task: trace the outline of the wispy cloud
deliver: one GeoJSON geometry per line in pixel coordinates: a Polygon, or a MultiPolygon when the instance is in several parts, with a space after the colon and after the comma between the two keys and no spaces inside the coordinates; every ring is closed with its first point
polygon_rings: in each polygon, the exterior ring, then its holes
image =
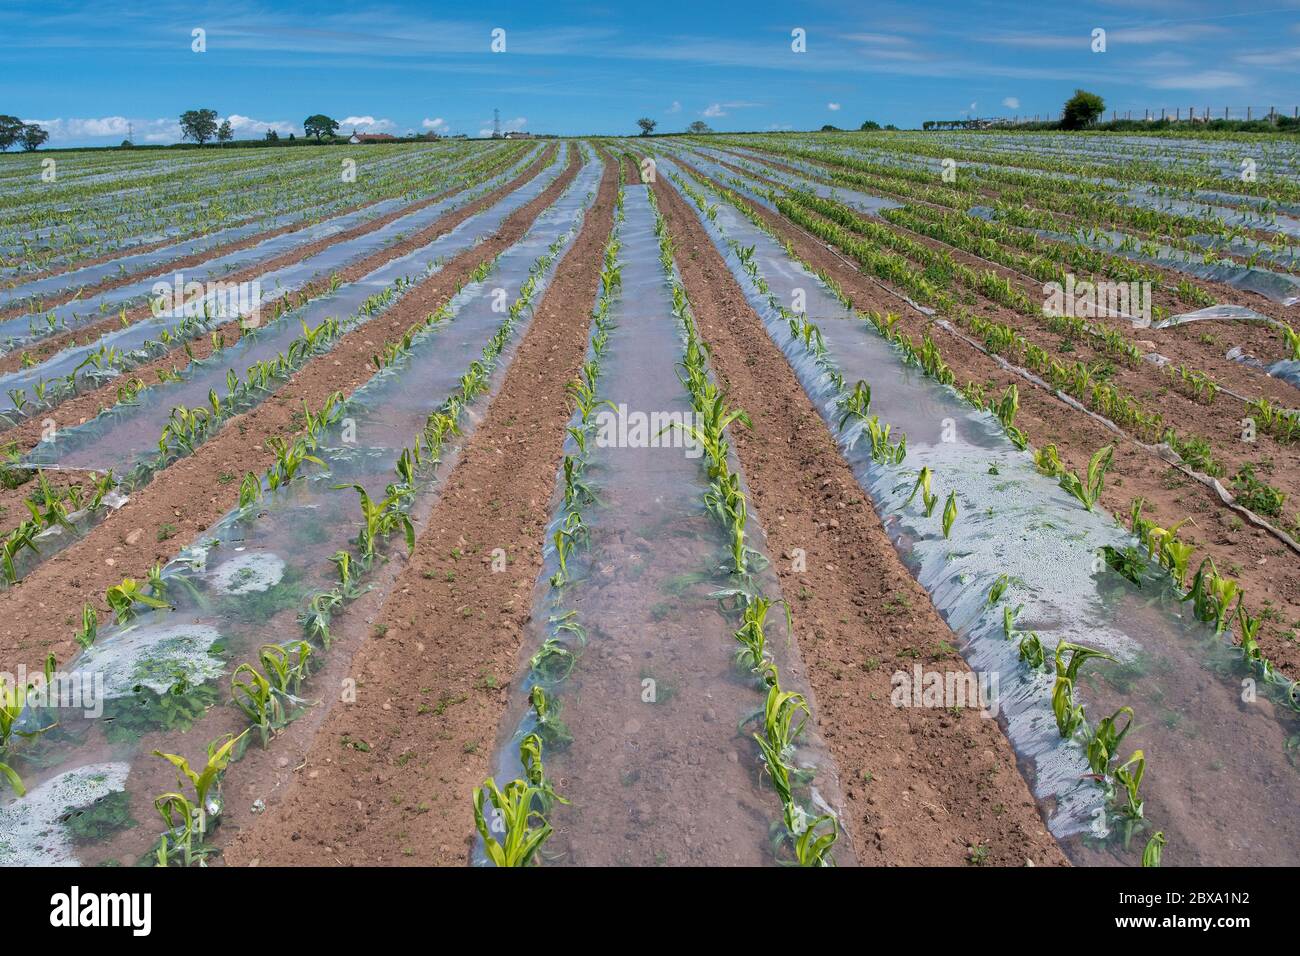
{"type": "Polygon", "coordinates": [[[1245,87],[1249,85],[1247,78],[1239,74],[1228,71],[1211,70],[1192,73],[1167,75],[1155,78],[1151,83],[1154,88],[1165,89],[1210,90],[1245,87]]]}

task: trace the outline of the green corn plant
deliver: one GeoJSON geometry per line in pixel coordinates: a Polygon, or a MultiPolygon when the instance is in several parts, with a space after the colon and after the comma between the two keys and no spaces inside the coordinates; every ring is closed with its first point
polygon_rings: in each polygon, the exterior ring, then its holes
{"type": "Polygon", "coordinates": [[[859,380],[852,392],[845,395],[840,399],[840,407],[842,412],[838,427],[841,431],[850,419],[855,418],[865,420],[869,411],[871,400],[871,387],[863,380],[859,380]]]}
{"type": "Polygon", "coordinates": [[[151,596],[157,599],[165,602],[167,585],[162,573],[162,567],[160,563],[156,563],[147,573],[147,583],[150,588],[151,596]]]}
{"type": "Polygon", "coordinates": [[[1121,743],[1131,727],[1134,713],[1131,707],[1124,706],[1109,716],[1102,719],[1088,741],[1086,751],[1090,767],[1095,774],[1104,775],[1108,772],[1111,761],[1116,754],[1121,743]],[[1123,727],[1118,728],[1118,722],[1123,717],[1125,721],[1123,727]]]}
{"type": "Polygon", "coordinates": [[[283,646],[276,644],[263,644],[259,650],[259,659],[268,678],[279,693],[286,695],[296,694],[309,671],[312,649],[305,641],[297,640],[283,646]]]}
{"type": "Polygon", "coordinates": [[[1074,702],[1074,691],[1079,670],[1085,661],[1094,657],[1106,660],[1114,661],[1113,657],[1095,649],[1062,640],[1057,646],[1055,654],[1056,677],[1052,694],[1052,707],[1060,736],[1064,739],[1072,738],[1077,731],[1086,728],[1083,705],[1074,702]]]}
{"type": "MultiPolygon", "coordinates": [[[[771,686],[776,680],[776,668],[766,651],[766,637],[764,629],[766,618],[774,602],[763,596],[746,594],[741,626],[733,635],[742,646],[735,652],[735,662],[744,672],[755,674],[762,682],[771,686]]],[[[788,624],[792,615],[788,603],[782,600],[785,607],[788,624]]]]}
{"type": "Polygon", "coordinates": [[[1035,669],[1045,667],[1046,653],[1040,637],[1036,632],[1030,632],[1021,637],[1018,646],[1019,656],[1022,662],[1035,669]]]}
{"type": "Polygon", "coordinates": [[[570,581],[567,559],[580,542],[586,540],[588,532],[580,514],[575,511],[567,512],[565,519],[553,534],[553,540],[560,569],[551,578],[551,585],[559,588],[570,581]]]}
{"type": "MultiPolygon", "coordinates": [[[[177,771],[178,781],[183,788],[187,781],[192,789],[194,800],[178,791],[163,794],[155,800],[155,807],[168,825],[169,835],[174,839],[179,836],[186,866],[197,858],[202,865],[203,855],[202,842],[209,828],[209,821],[221,813],[221,803],[213,788],[219,788],[220,778],[229,765],[236,747],[248,732],[237,735],[229,734],[210,743],[207,748],[207,761],[200,771],[193,769],[185,757],[156,750],[152,754],[170,762],[177,771]],[[195,836],[200,841],[200,847],[194,847],[195,836]]],[[[165,863],[167,856],[165,852],[160,859],[165,863]]]]}
{"type": "Polygon", "coordinates": [[[1090,512],[1098,501],[1103,490],[1105,474],[1109,469],[1113,460],[1114,446],[1106,446],[1093,454],[1088,467],[1086,482],[1081,480],[1073,472],[1063,471],[1059,478],[1061,487],[1077,498],[1090,512]]]}
{"type": "Polygon", "coordinates": [[[993,408],[994,413],[1002,425],[1008,436],[1019,450],[1023,450],[1027,447],[1028,439],[1024,432],[1014,426],[1014,420],[1019,408],[1019,398],[1017,386],[1013,383],[1007,389],[1000,400],[993,408]]]}
{"type": "Polygon", "coordinates": [[[354,567],[354,560],[351,552],[340,549],[330,559],[331,563],[335,564],[339,578],[339,590],[341,594],[350,599],[361,593],[361,589],[358,585],[357,577],[359,572],[354,567]]]}
{"type": "Polygon", "coordinates": [[[1159,868],[1162,864],[1162,856],[1167,840],[1163,831],[1157,831],[1148,841],[1144,849],[1142,856],[1141,866],[1145,868],[1159,868]]]}
{"type": "Polygon", "coordinates": [[[289,445],[282,436],[275,436],[268,440],[268,444],[276,456],[276,464],[266,474],[274,489],[292,481],[305,463],[311,462],[324,467],[324,461],[310,453],[308,444],[301,438],[289,445]]]}
{"type": "Polygon", "coordinates": [[[80,630],[74,635],[77,642],[82,648],[87,649],[93,645],[97,636],[98,621],[97,612],[93,604],[87,603],[83,605],[82,622],[80,630]]]}
{"type": "Polygon", "coordinates": [[[332,638],[330,627],[333,612],[343,606],[345,599],[336,589],[315,594],[309,601],[307,609],[298,615],[298,623],[309,636],[319,640],[324,648],[328,651],[332,638]]]}
{"type": "Polygon", "coordinates": [[[1060,458],[1055,444],[1049,444],[1034,452],[1035,465],[1039,472],[1050,477],[1058,477],[1064,474],[1066,470],[1060,458]]]}
{"type": "Polygon", "coordinates": [[[538,734],[548,746],[564,747],[572,743],[573,738],[568,728],[560,718],[560,707],[558,699],[550,698],[540,686],[534,685],[529,692],[529,701],[533,709],[536,720],[538,734]]]}
{"type": "Polygon", "coordinates": [[[525,735],[520,743],[519,752],[520,761],[524,771],[524,778],[536,791],[535,798],[541,813],[549,813],[555,802],[566,805],[570,802],[556,792],[546,776],[543,760],[543,741],[536,733],[525,735]]]}
{"type": "Polygon", "coordinates": [[[1241,651],[1245,659],[1249,662],[1257,664],[1265,661],[1258,639],[1263,621],[1262,617],[1252,616],[1246,611],[1242,602],[1238,601],[1237,605],[1236,616],[1238,624],[1241,651]]]}
{"type": "MultiPolygon", "coordinates": [[[[563,462],[564,497],[566,509],[594,501],[596,496],[589,483],[581,479],[584,468],[584,463],[582,459],[566,455],[563,462]]],[[[580,447],[585,444],[585,436],[579,441],[580,447]]],[[[573,434],[577,430],[570,428],[569,433],[573,434]]]]}
{"type": "Polygon", "coordinates": [[[376,554],[380,540],[390,535],[400,528],[404,531],[408,552],[413,551],[415,542],[414,527],[408,515],[400,509],[400,502],[396,496],[390,496],[378,502],[373,501],[362,484],[334,486],[340,488],[350,487],[359,494],[362,517],[362,525],[357,540],[360,549],[363,564],[368,566],[376,554]]]}
{"type": "Polygon", "coordinates": [[[917,480],[908,499],[904,504],[904,508],[911,503],[919,490],[922,495],[925,516],[930,517],[938,501],[938,496],[931,491],[933,472],[928,466],[923,466],[918,475],[917,480]]]}
{"type": "Polygon", "coordinates": [[[1146,766],[1144,752],[1140,749],[1134,751],[1126,762],[1115,769],[1114,776],[1117,781],[1124,789],[1125,803],[1121,805],[1120,812],[1131,819],[1139,819],[1143,817],[1144,802],[1140,797],[1140,789],[1146,766]]]}
{"type": "Polygon", "coordinates": [[[114,612],[118,623],[124,623],[134,617],[136,604],[140,604],[153,609],[163,609],[169,607],[167,602],[158,597],[144,593],[138,580],[131,578],[124,578],[120,584],[109,587],[105,594],[105,599],[114,612]]]}
{"type": "Polygon", "coordinates": [[[231,677],[231,690],[232,700],[258,730],[263,748],[267,747],[271,735],[287,723],[287,717],[282,698],[268,680],[252,664],[244,663],[236,668],[231,677]]]}
{"type": "Polygon", "coordinates": [[[262,499],[262,488],[261,481],[255,473],[249,471],[244,477],[240,486],[238,503],[241,509],[246,509],[262,499]]]}
{"type": "Polygon", "coordinates": [[[1009,641],[1015,639],[1017,632],[1015,628],[1015,619],[1023,609],[1024,605],[1018,605],[1013,609],[1009,604],[1003,606],[1003,621],[1004,639],[1009,641]]]}
{"type": "Polygon", "coordinates": [[[795,863],[801,867],[827,867],[834,866],[831,851],[839,836],[838,822],[834,816],[826,813],[805,824],[803,831],[794,840],[795,863]],[[829,832],[818,832],[818,828],[823,824],[829,824],[831,828],[829,832]]]}
{"type": "Polygon", "coordinates": [[[557,683],[567,678],[576,665],[578,656],[576,652],[556,637],[547,637],[537,652],[530,658],[529,665],[530,670],[538,674],[541,679],[549,683],[557,683]]]}
{"type": "MultiPolygon", "coordinates": [[[[10,686],[4,678],[0,676],[0,757],[10,748],[15,725],[21,715],[26,704],[27,688],[19,689],[17,685],[10,686]]],[[[16,796],[23,797],[26,792],[21,776],[4,761],[0,759],[0,775],[6,779],[16,796]]]]}
{"type": "Polygon", "coordinates": [[[956,492],[954,489],[950,494],[946,502],[942,517],[942,528],[945,539],[949,538],[951,530],[958,515],[958,511],[956,501],[956,492]]]}
{"type": "Polygon", "coordinates": [[[994,582],[991,586],[987,598],[987,602],[988,606],[993,606],[1003,597],[1010,585],[1011,580],[1009,575],[1001,574],[994,582]]]}
{"type": "Polygon", "coordinates": [[[534,804],[541,791],[523,780],[514,780],[507,783],[504,790],[500,789],[493,778],[489,778],[472,794],[476,827],[483,840],[487,856],[494,865],[500,867],[522,867],[533,865],[542,846],[553,833],[553,828],[534,804]],[[484,812],[485,800],[490,801],[493,811],[493,824],[504,828],[504,838],[500,842],[494,837],[484,812]]]}
{"type": "Polygon", "coordinates": [[[1222,633],[1232,609],[1232,600],[1241,600],[1241,590],[1238,583],[1219,575],[1212,558],[1207,556],[1197,569],[1187,594],[1183,597],[1182,601],[1192,601],[1196,618],[1204,623],[1215,622],[1216,634],[1222,633]]]}
{"type": "Polygon", "coordinates": [[[5,536],[0,552],[0,558],[6,583],[13,584],[17,582],[18,575],[14,559],[22,549],[26,548],[39,556],[40,552],[35,543],[35,538],[40,529],[34,521],[23,521],[5,536]]]}

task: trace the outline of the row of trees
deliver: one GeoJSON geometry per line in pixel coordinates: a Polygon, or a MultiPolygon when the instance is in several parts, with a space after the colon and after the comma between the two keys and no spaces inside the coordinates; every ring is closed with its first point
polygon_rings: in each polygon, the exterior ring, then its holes
{"type": "MultiPolygon", "coordinates": [[[[220,143],[228,142],[233,139],[233,130],[228,119],[218,124],[216,111],[209,109],[188,110],[180,116],[179,120],[184,139],[193,141],[201,146],[213,139],[220,143]]],[[[339,129],[340,124],[329,116],[322,114],[314,114],[303,121],[304,132],[308,136],[313,136],[319,141],[324,137],[333,137],[339,129]]],[[[274,130],[268,129],[264,137],[270,141],[277,141],[280,135],[274,130]]],[[[290,139],[295,138],[290,134],[290,139]]]]}
{"type": "Polygon", "coordinates": [[[25,123],[18,117],[6,115],[0,115],[0,152],[6,151],[17,142],[26,151],[34,151],[49,140],[49,133],[37,124],[25,123]]]}
{"type": "MultiPolygon", "coordinates": [[[[647,117],[643,117],[637,120],[637,124],[641,130],[640,136],[651,136],[657,126],[657,121],[647,117]]],[[[700,135],[714,132],[706,123],[701,120],[694,121],[686,128],[686,132],[690,134],[700,135]]]]}

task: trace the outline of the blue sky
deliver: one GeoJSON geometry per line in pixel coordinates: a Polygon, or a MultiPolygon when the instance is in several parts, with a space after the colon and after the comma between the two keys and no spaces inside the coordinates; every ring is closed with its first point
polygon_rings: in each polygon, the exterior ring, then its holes
{"type": "Polygon", "coordinates": [[[853,129],[866,119],[912,128],[926,119],[1055,113],[1076,85],[1094,90],[1118,111],[1170,108],[1293,109],[1300,97],[1300,0],[1226,4],[1207,0],[966,0],[792,3],[754,0],[743,3],[660,2],[603,4],[558,2],[476,3],[261,0],[215,2],[0,0],[0,111],[47,125],[53,146],[116,144],[131,122],[137,142],[170,142],[179,137],[175,117],[188,108],[208,107],[231,119],[239,137],[260,136],[268,126],[301,134],[303,117],[321,111],[356,128],[401,133],[431,129],[480,135],[499,107],[504,127],[562,134],[630,134],[639,116],[656,118],[661,131],[680,130],[699,118],[718,130],[811,129],[826,123],[853,129]],[[206,52],[192,52],[194,29],[206,31],[206,52]],[[806,52],[791,50],[795,28],[806,31],[806,52]],[[1105,29],[1106,52],[1091,50],[1096,28],[1105,29]],[[491,51],[494,29],[504,30],[505,52],[491,51]]]}

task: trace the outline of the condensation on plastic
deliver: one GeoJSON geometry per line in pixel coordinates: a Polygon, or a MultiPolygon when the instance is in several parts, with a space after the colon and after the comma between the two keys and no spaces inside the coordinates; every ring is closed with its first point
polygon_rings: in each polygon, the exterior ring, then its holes
{"type": "MultiPolygon", "coordinates": [[[[1104,793],[1084,776],[1089,770],[1080,746],[1060,740],[1050,706],[1051,675],[1030,671],[1018,661],[1017,643],[1003,637],[1002,606],[988,606],[989,589],[1002,574],[1011,581],[1003,603],[1024,607],[1016,620],[1017,633],[1038,632],[1049,652],[1063,639],[1107,651],[1121,663],[1089,662],[1079,689],[1093,723],[1124,705],[1134,706],[1138,719],[1123,748],[1145,747],[1149,770],[1143,787],[1154,829],[1163,829],[1176,851],[1165,862],[1212,864],[1300,861],[1300,835],[1294,810],[1295,771],[1287,757],[1287,740],[1296,732],[1294,717],[1261,698],[1258,706],[1242,707],[1240,653],[1184,611],[1163,572],[1147,572],[1140,588],[1109,568],[1099,556],[1102,547],[1137,547],[1138,541],[1101,510],[1087,511],[1055,482],[1037,472],[1031,453],[1016,450],[992,414],[973,410],[954,390],[939,385],[913,366],[866,321],[853,315],[775,242],[724,203],[714,224],[700,217],[748,297],[833,432],[837,432],[837,408],[828,377],[789,333],[788,324],[755,287],[721,236],[755,248],[754,258],[778,302],[791,303],[795,288],[804,290],[808,318],[818,324],[846,384],[864,380],[872,387],[872,413],[908,438],[906,461],[899,467],[875,464],[860,425],[838,436],[844,455],[880,514],[895,545],[960,640],[960,650],[974,670],[997,681],[1000,719],[1019,755],[1033,769],[1026,775],[1053,832],[1076,862],[1111,861],[1110,852],[1094,841],[1104,793]],[[920,467],[930,466],[940,501],[956,490],[958,515],[949,540],[940,531],[941,505],[929,519],[908,498],[920,467]],[[1206,763],[1221,765],[1213,794],[1205,792],[1206,763]]],[[[1120,858],[1131,864],[1142,843],[1120,858]]]]}
{"type": "MultiPolygon", "coordinates": [[[[738,643],[711,592],[733,585],[720,566],[728,544],[702,505],[707,483],[699,457],[689,457],[676,432],[661,438],[676,447],[640,447],[597,441],[584,472],[600,502],[582,508],[591,543],[567,559],[573,581],[557,591],[548,581],[559,568],[553,542],[547,545],[535,589],[531,631],[524,643],[495,765],[498,782],[519,777],[518,743],[537,726],[526,696],[536,682],[558,701],[574,741],[565,749],[544,752],[546,771],[570,806],[556,805],[549,816],[558,831],[543,852],[549,863],[600,865],[650,862],[663,852],[669,864],[726,865],[772,863],[768,824],[780,819],[781,805],[774,790],[762,784],[756,746],[736,727],[763,705],[764,693],[739,675],[733,662],[738,643]],[[569,677],[550,685],[530,670],[529,659],[548,636],[546,621],[574,610],[590,641],[569,677]],[[645,680],[654,680],[658,702],[643,701],[645,680]]],[[[620,236],[621,285],[610,313],[615,319],[598,381],[597,394],[632,414],[691,414],[690,398],[674,373],[685,343],[659,253],[646,186],[627,186],[620,236]]],[[[810,721],[797,747],[796,765],[815,771],[810,800],[817,813],[841,811],[835,766],[810,721]]],[[[807,693],[798,651],[778,605],[765,625],[784,688],[807,693]]],[[[770,566],[757,579],[765,596],[779,601],[780,585],[770,566]]],[[[563,473],[553,493],[549,541],[562,517],[563,473]]],[[[763,551],[763,534],[752,508],[747,536],[750,546],[763,551]]],[[[842,837],[833,854],[842,865],[853,859],[848,840],[842,837]]],[[[565,453],[579,451],[570,437],[565,453]]]]}
{"type": "MultiPolygon", "coordinates": [[[[403,237],[427,227],[450,211],[464,206],[508,180],[510,173],[504,173],[481,186],[462,192],[395,220],[364,235],[330,246],[307,258],[267,273],[256,280],[262,285],[261,304],[266,305],[305,286],[313,279],[364,258],[403,237]]],[[[22,391],[30,401],[35,399],[34,387],[41,382],[54,382],[73,372],[87,357],[103,348],[113,348],[123,355],[145,347],[147,342],[157,343],[162,332],[175,330],[186,321],[185,316],[163,313],[116,330],[91,343],[62,350],[44,362],[0,376],[0,389],[13,407],[12,391],[22,391]]],[[[517,208],[541,193],[561,171],[552,162],[549,175],[542,173],[510,194],[503,202],[517,208]]],[[[225,323],[229,318],[215,317],[200,324],[200,333],[225,323]]],[[[97,382],[120,375],[120,368],[113,368],[91,378],[97,382]]],[[[203,300],[215,304],[220,300],[213,290],[203,300]]],[[[186,281],[201,281],[203,277],[186,275],[186,281]]],[[[155,279],[140,284],[152,290],[155,279]]]]}
{"type": "MultiPolygon", "coordinates": [[[[378,496],[393,479],[398,456],[421,434],[427,418],[459,385],[460,377],[506,319],[488,289],[502,287],[513,300],[540,256],[559,238],[567,237],[569,249],[601,178],[600,163],[586,163],[561,197],[537,218],[526,236],[499,257],[489,278],[464,288],[451,301],[452,319],[417,333],[409,353],[372,377],[348,401],[345,420],[329,427],[314,453],[326,463],[264,497],[254,509],[230,511],[167,564],[163,573],[173,610],[142,613],[129,624],[104,630],[90,649],[79,653],[66,667],[72,678],[99,673],[104,679],[105,718],[85,718],[79,711],[59,710],[59,731],[37,738],[8,758],[35,793],[55,779],[76,781],[111,758],[115,767],[155,760],[135,740],[112,743],[100,737],[106,719],[133,705],[142,688],[170,687],[180,678],[198,684],[222,677],[240,663],[254,659],[261,643],[297,640],[302,632],[294,619],[310,596],[338,583],[330,556],[354,540],[360,515],[355,492],[335,485],[359,483],[378,496]]],[[[467,411],[460,436],[444,445],[444,466],[423,483],[412,515],[418,521],[427,515],[449,462],[472,432],[500,382],[533,313],[525,309],[492,376],[490,387],[467,411]]],[[[31,849],[17,844],[34,818],[21,799],[0,798],[0,866],[31,861],[31,849]]],[[[230,708],[216,708],[185,734],[172,733],[161,749],[194,756],[205,746],[214,721],[227,729],[235,715],[230,708]]],[[[155,843],[162,826],[156,819],[115,840],[120,862],[131,862],[155,843]]],[[[60,858],[59,862],[102,863],[93,846],[78,846],[75,859],[60,858]]],[[[561,259],[559,255],[539,278],[539,297],[561,259]]],[[[58,851],[64,836],[56,833],[48,843],[58,851]]],[[[103,785],[97,797],[125,787],[103,785]]],[[[134,773],[124,783],[128,791],[136,785],[134,773]]]]}

